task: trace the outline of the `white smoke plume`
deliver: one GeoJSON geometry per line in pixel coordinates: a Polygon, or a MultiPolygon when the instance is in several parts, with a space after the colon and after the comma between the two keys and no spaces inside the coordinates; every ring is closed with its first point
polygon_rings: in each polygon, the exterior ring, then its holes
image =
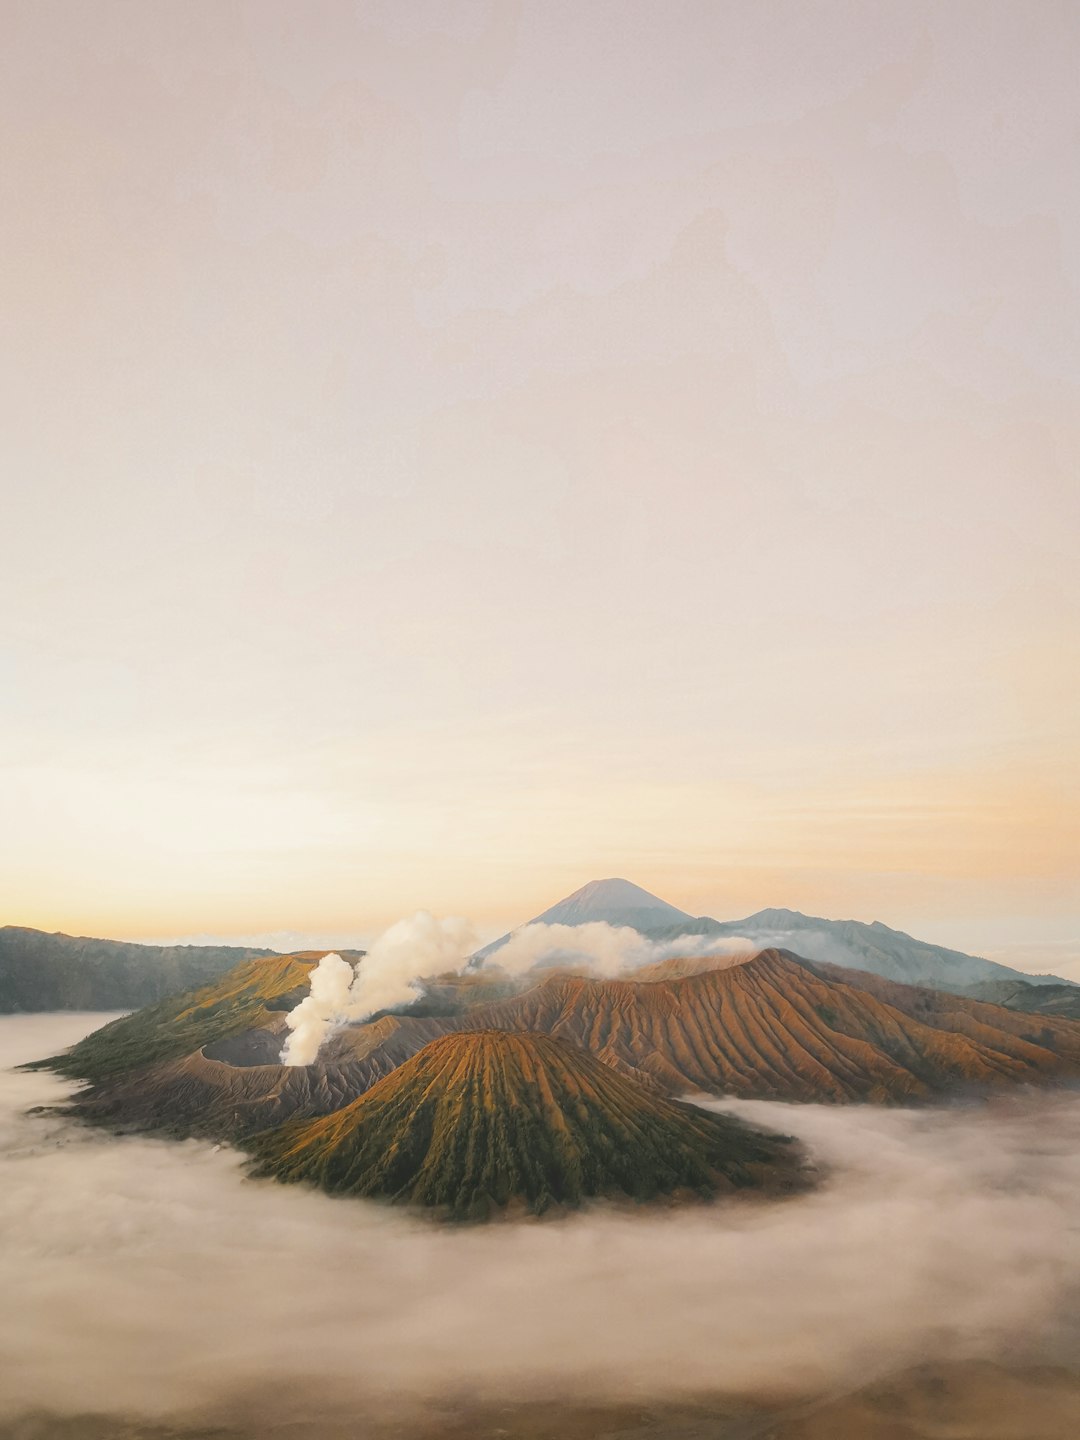
{"type": "Polygon", "coordinates": [[[310,975],[310,993],[285,1017],[290,1034],[280,1057],[285,1065],[313,1064],[325,1039],[340,1024],[362,1021],[378,1011],[406,1003],[416,997],[419,980],[425,976],[463,969],[478,942],[470,922],[458,917],[439,919],[424,910],[389,927],[374,943],[355,969],[336,952],[323,957],[310,975]]]}
{"type": "Polygon", "coordinates": [[[591,922],[579,925],[533,923],[516,930],[507,942],[489,957],[490,962],[513,975],[522,975],[540,964],[561,964],[584,967],[597,976],[608,978],[630,974],[646,965],[676,957],[721,956],[741,954],[761,947],[742,937],[720,937],[704,935],[685,935],[661,941],[652,940],[630,927],[611,925],[605,922],[591,922]]]}
{"type": "MultiPolygon", "coordinates": [[[[290,1033],[280,1057],[285,1065],[313,1064],[325,1040],[337,1025],[362,1021],[378,1011],[409,1003],[420,991],[422,978],[463,970],[479,942],[470,921],[462,918],[437,919],[424,910],[389,927],[355,968],[336,952],[325,955],[310,974],[310,993],[285,1017],[290,1033]]],[[[569,965],[603,978],[625,975],[667,958],[738,955],[758,948],[745,938],[686,935],[663,941],[652,941],[634,929],[593,922],[577,926],[535,923],[518,930],[487,962],[518,978],[540,965],[569,965]]]]}

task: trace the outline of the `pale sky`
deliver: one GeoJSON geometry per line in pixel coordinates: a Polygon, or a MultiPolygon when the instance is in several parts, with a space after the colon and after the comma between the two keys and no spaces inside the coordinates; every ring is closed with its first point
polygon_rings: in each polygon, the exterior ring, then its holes
{"type": "Polygon", "coordinates": [[[622,874],[692,911],[733,918],[769,904],[885,922],[964,949],[1065,945],[1080,939],[1080,181],[1080,5],[1048,2],[762,3],[257,0],[3,0],[0,54],[0,271],[4,315],[0,606],[0,921],[118,937],[368,934],[419,906],[467,915],[492,934],[595,877],[622,874]]]}

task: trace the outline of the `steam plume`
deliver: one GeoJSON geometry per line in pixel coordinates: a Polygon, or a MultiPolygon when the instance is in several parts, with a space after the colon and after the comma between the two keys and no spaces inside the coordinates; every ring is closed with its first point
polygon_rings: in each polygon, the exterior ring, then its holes
{"type": "Polygon", "coordinates": [[[389,928],[378,939],[355,969],[336,952],[323,957],[310,976],[310,994],[287,1015],[286,1022],[291,1032],[280,1057],[285,1065],[313,1064],[326,1037],[337,1024],[366,1019],[377,1011],[409,1002],[416,994],[418,980],[423,976],[463,969],[478,940],[469,921],[458,917],[439,919],[423,910],[389,928]]]}

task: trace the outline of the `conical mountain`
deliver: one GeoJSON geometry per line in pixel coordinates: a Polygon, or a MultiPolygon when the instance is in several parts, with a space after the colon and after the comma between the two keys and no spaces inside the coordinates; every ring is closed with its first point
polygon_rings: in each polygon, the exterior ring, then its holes
{"type": "Polygon", "coordinates": [[[610,878],[589,883],[546,910],[529,923],[563,924],[572,925],[601,921],[611,924],[634,924],[633,916],[643,920],[652,928],[693,919],[690,915],[631,882],[621,878],[610,878]]]}
{"type": "Polygon", "coordinates": [[[638,1081],[624,1077],[576,1047],[543,1036],[489,1031],[456,1033],[437,1039],[350,1105],[322,1119],[289,1124],[252,1142],[264,1175],[316,1183],[326,1190],[433,1208],[453,1219],[482,1218],[505,1207],[541,1213],[553,1205],[574,1206],[594,1196],[647,1201],[670,1195],[707,1196],[744,1187],[789,1188],[799,1185],[799,1159],[789,1141],[755,1132],[735,1121],[668,1099],[638,1081]]]}
{"type": "MultiPolygon", "coordinates": [[[[591,923],[604,923],[618,927],[629,927],[645,934],[681,928],[694,919],[690,915],[628,880],[616,877],[590,882],[533,918],[527,924],[539,924],[576,926],[591,923]]],[[[483,959],[496,953],[511,937],[507,934],[492,942],[477,953],[483,959]]]]}

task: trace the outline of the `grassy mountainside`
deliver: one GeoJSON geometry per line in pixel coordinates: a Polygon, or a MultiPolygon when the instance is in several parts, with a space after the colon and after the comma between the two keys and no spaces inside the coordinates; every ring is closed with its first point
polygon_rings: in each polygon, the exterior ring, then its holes
{"type": "Polygon", "coordinates": [[[158,946],[46,933],[21,927],[0,926],[0,1014],[62,1010],[111,1010],[139,1008],[210,982],[243,961],[275,952],[248,948],[204,946],[158,946]]]}
{"type": "Polygon", "coordinates": [[[615,1196],[644,1201],[679,1192],[702,1196],[749,1186],[793,1187],[798,1181],[797,1159],[787,1141],[753,1132],[737,1122],[676,1103],[611,1070],[581,1050],[543,1036],[484,1031],[459,1033],[437,1039],[343,1110],[319,1120],[292,1124],[257,1138],[253,1145],[263,1173],[280,1179],[310,1181],[327,1190],[434,1208],[454,1219],[480,1218],[512,1204],[540,1214],[554,1204],[572,1207],[591,1197],[615,1196]]]}
{"type": "Polygon", "coordinates": [[[323,952],[304,952],[292,955],[260,957],[245,961],[211,984],[169,998],[117,1020],[86,1037],[65,1054],[45,1064],[76,1078],[98,1081],[197,1050],[205,1044],[256,1029],[281,1016],[306,993],[309,972],[323,952]]]}

